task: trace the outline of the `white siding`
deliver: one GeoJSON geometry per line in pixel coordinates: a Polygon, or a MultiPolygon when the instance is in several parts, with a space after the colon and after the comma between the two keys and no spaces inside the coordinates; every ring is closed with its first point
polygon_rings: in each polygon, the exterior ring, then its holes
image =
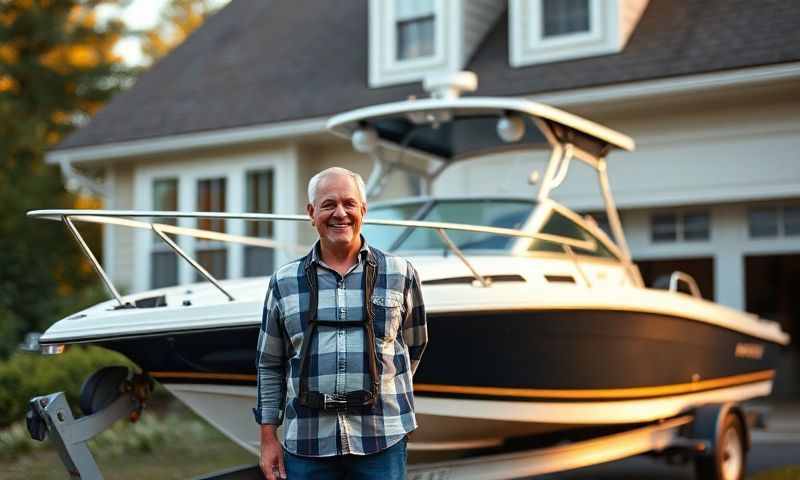
{"type": "Polygon", "coordinates": [[[463,10],[463,43],[461,64],[466,66],[473,54],[491,28],[495,25],[496,21],[507,7],[507,2],[498,0],[462,0],[463,10]]]}
{"type": "MultiPolygon", "coordinates": [[[[132,272],[134,261],[133,255],[134,247],[134,238],[132,229],[107,225],[104,228],[104,266],[108,271],[112,283],[122,292],[130,292],[133,286],[132,272]]],[[[133,168],[131,164],[118,164],[109,169],[107,183],[110,192],[104,202],[103,209],[128,210],[134,208],[133,176],[133,168]]]]}

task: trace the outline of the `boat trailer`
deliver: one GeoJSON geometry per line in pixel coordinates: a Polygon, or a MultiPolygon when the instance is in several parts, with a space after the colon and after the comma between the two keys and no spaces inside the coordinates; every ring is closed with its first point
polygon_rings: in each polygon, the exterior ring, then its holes
{"type": "MultiPolygon", "coordinates": [[[[742,410],[735,404],[710,404],[683,415],[646,424],[609,434],[604,434],[568,443],[501,453],[490,453],[434,463],[412,464],[408,467],[408,480],[442,480],[449,479],[470,480],[511,479],[553,473],[609,462],[645,453],[665,454],[668,459],[694,460],[698,478],[718,478],[732,480],[743,478],[746,454],[750,447],[748,424],[742,410]]],[[[103,477],[88,446],[89,440],[111,426],[115,421],[126,417],[134,423],[139,418],[153,389],[153,380],[145,374],[134,374],[126,367],[104,367],[88,377],[81,388],[80,407],[85,415],[76,419],[63,392],[32,398],[27,416],[27,427],[32,438],[41,441],[48,437],[53,441],[71,478],[99,480],[103,477]]],[[[195,480],[230,480],[263,479],[260,468],[256,465],[229,469],[200,477],[195,480]]]]}

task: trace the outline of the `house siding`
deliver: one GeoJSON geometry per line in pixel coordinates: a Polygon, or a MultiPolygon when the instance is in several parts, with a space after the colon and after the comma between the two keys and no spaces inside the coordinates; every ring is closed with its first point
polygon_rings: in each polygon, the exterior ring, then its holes
{"type": "MultiPolygon", "coordinates": [[[[110,248],[104,252],[104,266],[109,272],[112,283],[122,292],[130,292],[133,286],[132,274],[134,262],[134,229],[105,225],[104,230],[104,235],[109,237],[110,248]]],[[[133,185],[134,167],[131,163],[114,165],[110,178],[114,179],[109,182],[110,193],[103,208],[117,210],[129,210],[134,208],[134,190],[133,185]]]]}

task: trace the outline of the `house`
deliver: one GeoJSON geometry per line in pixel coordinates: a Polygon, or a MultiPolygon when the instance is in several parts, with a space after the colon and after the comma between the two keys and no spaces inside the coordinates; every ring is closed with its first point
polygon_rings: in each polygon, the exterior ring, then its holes
{"type": "MultiPolygon", "coordinates": [[[[638,150],[609,157],[609,173],[633,254],[649,284],[676,269],[693,274],[706,297],[780,321],[786,331],[800,339],[800,302],[791,295],[791,286],[800,283],[800,53],[800,4],[776,0],[376,0],[343,2],[234,0],[160,63],[141,76],[131,89],[118,95],[85,126],[49,152],[47,161],[60,164],[66,177],[102,192],[106,209],[216,210],[298,213],[304,211],[306,182],[313,173],[327,166],[342,165],[368,175],[371,162],[323,129],[328,116],[352,108],[424,95],[420,81],[429,73],[471,70],[479,76],[478,95],[526,97],[582,115],[634,137],[638,150]],[[97,172],[103,181],[94,183],[84,172],[97,172]]],[[[195,272],[147,233],[107,228],[104,237],[104,264],[115,283],[133,291],[196,280],[195,272]]],[[[450,170],[433,186],[437,195],[509,194],[532,197],[536,188],[526,182],[532,168],[541,168],[543,157],[504,156],[466,163],[450,170]]],[[[231,278],[265,274],[295,253],[182,239],[182,245],[218,277],[231,278]]],[[[201,221],[199,227],[264,236],[292,245],[311,239],[307,227],[201,221]]],[[[597,189],[587,176],[561,187],[556,197],[577,210],[592,213],[601,207],[597,189]]],[[[780,392],[800,394],[800,342],[794,342],[776,387],[780,392]]],[[[397,177],[392,182],[395,194],[414,193],[414,179],[397,177]]]]}

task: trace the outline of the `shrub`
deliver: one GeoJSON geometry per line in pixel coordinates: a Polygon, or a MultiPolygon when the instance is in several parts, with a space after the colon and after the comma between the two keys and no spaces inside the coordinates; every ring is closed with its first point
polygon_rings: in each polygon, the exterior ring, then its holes
{"type": "Polygon", "coordinates": [[[47,356],[24,352],[17,352],[0,364],[0,428],[10,425],[15,421],[23,418],[28,408],[28,401],[33,397],[63,391],[76,414],[79,414],[78,401],[80,388],[86,377],[102,366],[121,365],[132,367],[132,363],[120,354],[96,347],[73,346],[61,355],[47,356]]]}

